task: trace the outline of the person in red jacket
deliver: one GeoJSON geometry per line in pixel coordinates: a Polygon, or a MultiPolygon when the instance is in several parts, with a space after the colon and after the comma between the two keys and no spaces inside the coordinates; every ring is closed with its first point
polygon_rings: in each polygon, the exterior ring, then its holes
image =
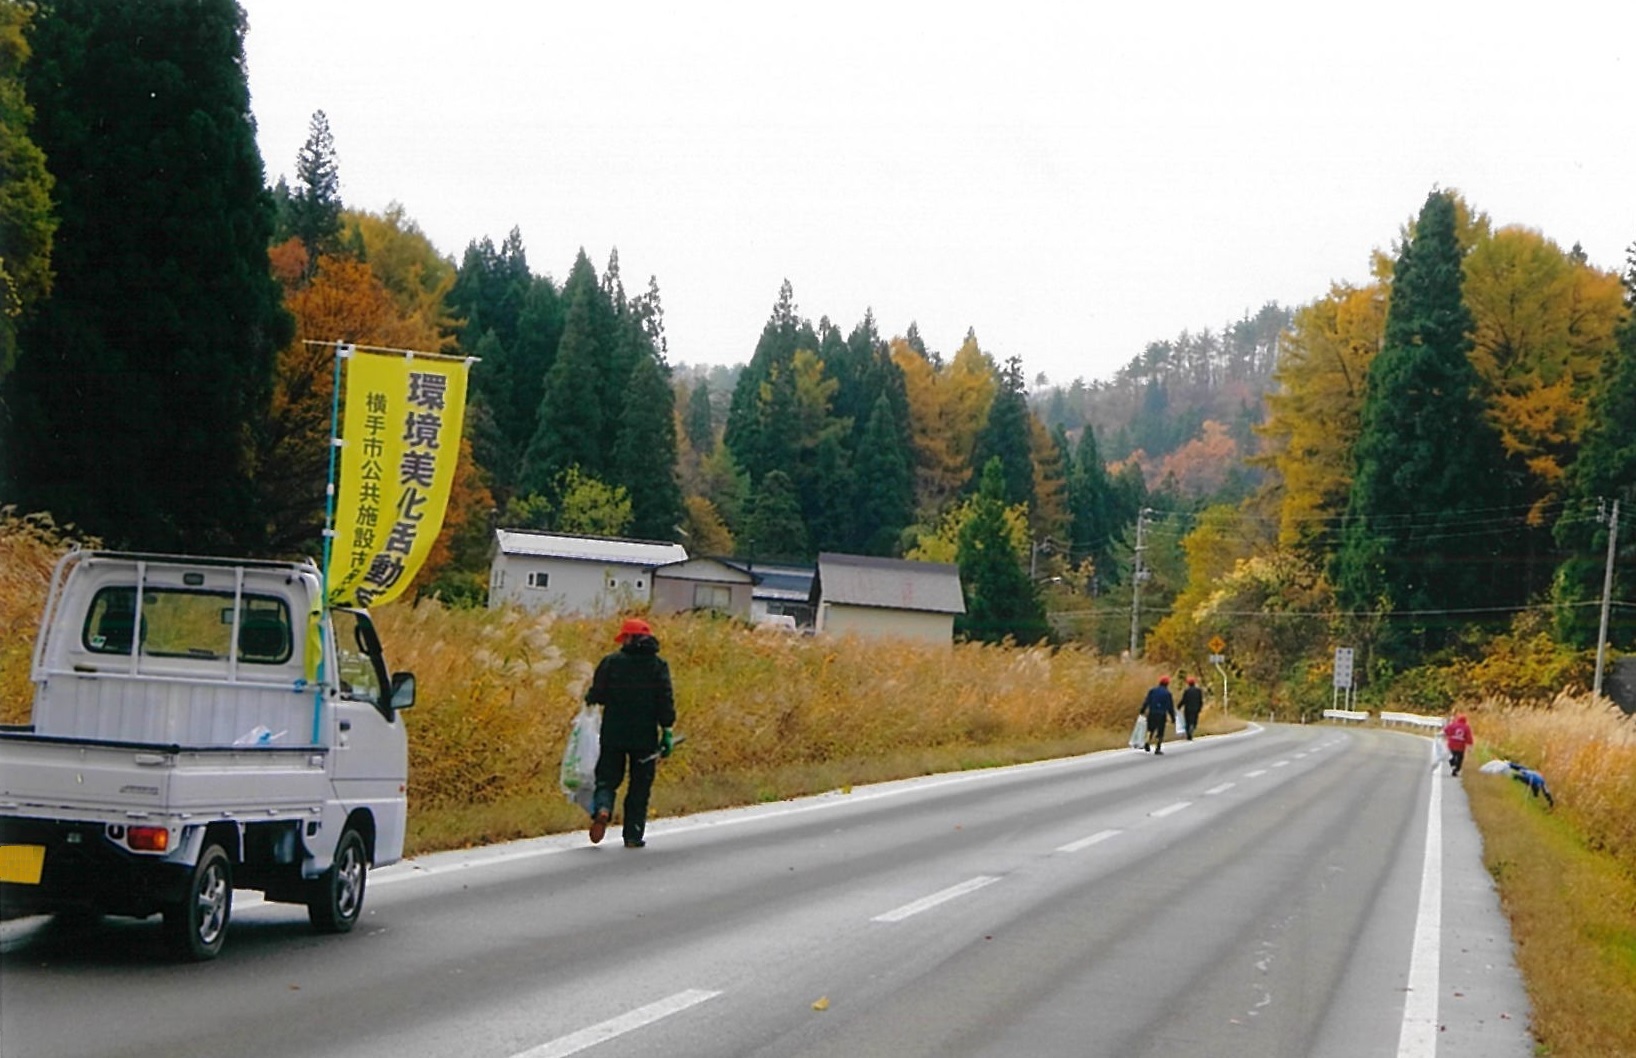
{"type": "Polygon", "coordinates": [[[1443,728],[1443,736],[1450,754],[1450,761],[1452,768],[1451,775],[1459,776],[1466,750],[1474,744],[1474,737],[1466,715],[1459,714],[1443,728]]]}

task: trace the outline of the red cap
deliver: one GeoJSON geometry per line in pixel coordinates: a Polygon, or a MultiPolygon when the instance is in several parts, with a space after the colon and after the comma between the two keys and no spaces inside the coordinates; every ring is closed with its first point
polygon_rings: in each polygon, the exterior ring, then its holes
{"type": "Polygon", "coordinates": [[[619,632],[614,638],[615,643],[623,643],[627,638],[637,635],[652,635],[652,629],[646,621],[638,618],[626,618],[623,623],[619,632]]]}
{"type": "Polygon", "coordinates": [[[1196,677],[1190,676],[1186,678],[1189,685],[1196,685],[1196,677]]]}
{"type": "Polygon", "coordinates": [[[1159,685],[1168,685],[1170,681],[1168,675],[1159,677],[1159,685]]]}

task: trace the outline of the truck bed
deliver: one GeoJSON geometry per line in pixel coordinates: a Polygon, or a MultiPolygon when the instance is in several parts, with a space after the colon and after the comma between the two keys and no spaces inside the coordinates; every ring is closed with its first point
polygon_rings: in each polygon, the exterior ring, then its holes
{"type": "Polygon", "coordinates": [[[45,735],[12,729],[0,732],[0,812],[64,819],[108,818],[110,811],[129,819],[169,817],[185,821],[219,819],[268,820],[317,813],[326,799],[330,785],[325,766],[327,749],[313,746],[202,746],[112,741],[45,735]]]}

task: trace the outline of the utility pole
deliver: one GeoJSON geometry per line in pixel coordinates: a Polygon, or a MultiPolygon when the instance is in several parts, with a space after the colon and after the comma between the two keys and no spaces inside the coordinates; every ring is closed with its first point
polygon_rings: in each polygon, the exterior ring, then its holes
{"type": "MultiPolygon", "coordinates": [[[[1620,500],[1615,498],[1612,505],[1611,515],[1607,519],[1609,527],[1607,553],[1602,596],[1595,668],[1592,692],[1593,700],[1601,696],[1602,689],[1613,579],[1613,570],[1619,522],[1620,500]]],[[[1604,512],[1599,509],[1599,521],[1604,512]]]]}
{"type": "Polygon", "coordinates": [[[1140,599],[1141,584],[1147,575],[1143,560],[1145,548],[1144,538],[1145,518],[1152,510],[1143,507],[1138,513],[1134,554],[1135,558],[1132,578],[1133,590],[1129,651],[1132,661],[1136,659],[1138,650],[1140,599]]]}

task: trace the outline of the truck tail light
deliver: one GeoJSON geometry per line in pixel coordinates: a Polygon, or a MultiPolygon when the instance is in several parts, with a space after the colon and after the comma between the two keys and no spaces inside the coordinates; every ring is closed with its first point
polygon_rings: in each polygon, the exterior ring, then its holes
{"type": "Polygon", "coordinates": [[[147,826],[131,826],[128,830],[128,844],[132,850],[162,852],[169,850],[169,831],[165,827],[147,826]]]}

